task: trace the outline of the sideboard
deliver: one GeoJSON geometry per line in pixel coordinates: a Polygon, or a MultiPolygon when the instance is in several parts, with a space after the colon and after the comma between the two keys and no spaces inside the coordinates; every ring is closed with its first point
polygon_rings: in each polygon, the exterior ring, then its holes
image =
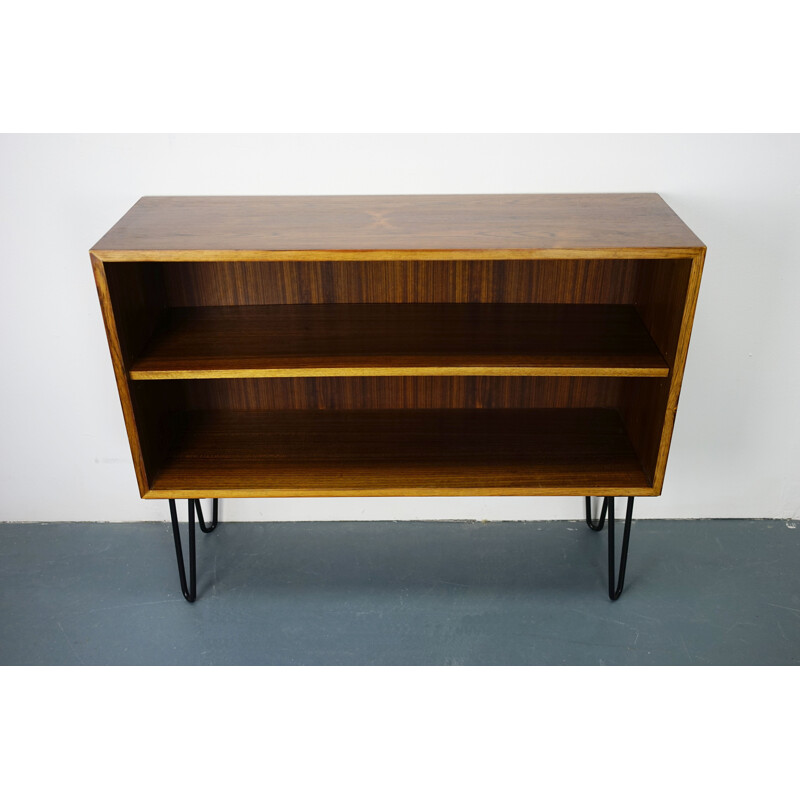
{"type": "Polygon", "coordinates": [[[264,197],[144,197],[89,251],[141,498],[169,500],[182,592],[191,603],[196,597],[195,514],[204,532],[216,528],[220,497],[571,495],[585,497],[586,522],[597,531],[608,521],[609,597],[618,598],[624,583],[634,497],[661,494],[706,248],[657,194],[264,197]],[[618,575],[614,550],[614,497],[628,498],[618,575]],[[175,500],[188,500],[188,579],[175,500]],[[214,498],[212,519],[203,519],[199,498],[214,498]],[[592,496],[604,498],[598,520],[591,515],[592,496]]]}

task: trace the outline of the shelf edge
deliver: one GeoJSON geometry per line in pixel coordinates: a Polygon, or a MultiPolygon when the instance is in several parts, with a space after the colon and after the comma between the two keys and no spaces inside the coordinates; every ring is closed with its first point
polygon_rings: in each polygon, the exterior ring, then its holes
{"type": "Polygon", "coordinates": [[[91,250],[90,254],[101,260],[109,262],[176,262],[221,261],[225,262],[246,261],[384,261],[409,260],[420,261],[483,260],[615,259],[659,259],[694,258],[705,252],[706,247],[633,247],[626,248],[533,249],[403,250],[105,250],[91,250]]]}
{"type": "Polygon", "coordinates": [[[603,497],[607,496],[624,497],[630,496],[641,497],[659,496],[661,492],[654,487],[594,487],[555,488],[549,487],[538,490],[527,488],[510,488],[496,489],[476,488],[454,489],[438,491],[416,487],[379,490],[330,490],[322,492],[315,490],[297,490],[290,493],[265,489],[248,490],[228,489],[217,490],[207,489],[170,489],[152,488],[141,495],[142,499],[152,499],[261,498],[361,497],[422,497],[519,496],[582,496],[603,497]]]}
{"type": "Polygon", "coordinates": [[[159,370],[132,368],[128,374],[131,381],[255,378],[320,377],[451,376],[489,376],[620,377],[664,378],[669,376],[669,367],[614,367],[606,368],[584,367],[408,367],[283,368],[207,369],[159,370]]]}

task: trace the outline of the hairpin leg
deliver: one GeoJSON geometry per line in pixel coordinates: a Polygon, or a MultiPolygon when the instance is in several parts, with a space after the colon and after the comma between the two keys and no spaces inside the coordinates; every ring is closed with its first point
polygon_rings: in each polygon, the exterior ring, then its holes
{"type": "Polygon", "coordinates": [[[596,525],[591,518],[590,498],[586,497],[586,523],[593,530],[599,531],[603,528],[606,516],[608,512],[608,574],[609,598],[615,602],[620,596],[623,590],[626,568],[629,545],[634,499],[632,495],[628,499],[626,512],[618,579],[615,581],[615,497],[608,497],[604,499],[600,519],[596,525]]]}
{"type": "Polygon", "coordinates": [[[187,601],[191,603],[196,600],[196,550],[195,527],[195,512],[196,512],[201,530],[208,534],[218,526],[218,499],[214,498],[212,509],[212,523],[206,527],[199,499],[188,499],[188,557],[189,579],[187,584],[186,572],[175,500],[169,498],[169,503],[173,534],[182,593],[187,601]]]}
{"type": "Polygon", "coordinates": [[[189,521],[189,584],[187,588],[186,572],[183,555],[179,525],[177,515],[175,500],[169,498],[170,513],[182,592],[186,600],[191,603],[196,600],[196,564],[195,531],[195,501],[190,499],[188,503],[189,521]]]}
{"type": "Polygon", "coordinates": [[[623,589],[628,552],[634,499],[632,496],[628,498],[624,529],[618,580],[615,585],[614,572],[615,568],[614,545],[614,497],[609,498],[608,535],[608,559],[609,581],[609,597],[613,602],[619,598],[623,589]]]}

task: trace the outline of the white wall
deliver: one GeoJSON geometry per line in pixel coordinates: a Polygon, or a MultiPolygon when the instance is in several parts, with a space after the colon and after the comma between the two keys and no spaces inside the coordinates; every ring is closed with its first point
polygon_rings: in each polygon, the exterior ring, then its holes
{"type": "MultiPolygon", "coordinates": [[[[663,495],[637,501],[636,517],[798,517],[800,513],[800,313],[800,136],[730,135],[222,135],[0,136],[0,381],[0,520],[164,520],[167,502],[139,500],[87,251],[142,194],[332,194],[572,192],[659,192],[709,248],[663,495]]],[[[358,498],[342,499],[224,501],[224,519],[576,519],[583,510],[578,498],[358,498]]]]}

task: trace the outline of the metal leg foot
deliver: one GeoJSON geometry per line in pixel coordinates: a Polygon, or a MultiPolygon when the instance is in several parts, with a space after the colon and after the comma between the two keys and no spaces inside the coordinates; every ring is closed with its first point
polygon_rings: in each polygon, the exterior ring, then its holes
{"type": "Polygon", "coordinates": [[[591,497],[586,496],[586,523],[591,530],[598,531],[603,529],[605,522],[606,515],[608,507],[608,498],[604,498],[602,506],[600,518],[596,524],[593,522],[591,514],[591,497]]]}
{"type": "Polygon", "coordinates": [[[202,511],[202,510],[199,498],[194,500],[199,526],[204,533],[210,533],[217,527],[218,521],[218,498],[214,498],[212,505],[212,521],[210,525],[206,526],[202,511]]]}

